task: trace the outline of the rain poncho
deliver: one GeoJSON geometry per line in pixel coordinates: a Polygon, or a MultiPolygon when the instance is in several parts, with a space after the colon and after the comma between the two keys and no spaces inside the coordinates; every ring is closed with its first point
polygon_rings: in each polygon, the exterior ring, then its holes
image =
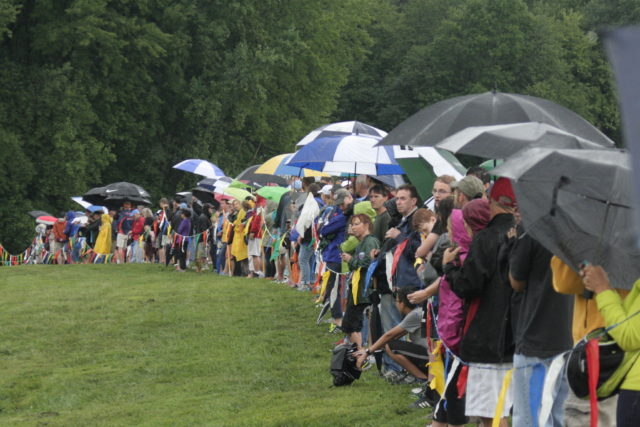
{"type": "Polygon", "coordinates": [[[244,239],[244,233],[246,213],[244,209],[241,209],[238,213],[236,218],[233,223],[234,229],[234,235],[232,244],[231,249],[231,253],[236,261],[240,261],[244,260],[248,258],[248,254],[247,245],[244,239]]]}
{"type": "Polygon", "coordinates": [[[95,244],[94,251],[99,254],[107,254],[111,253],[112,245],[112,224],[113,218],[108,214],[103,214],[101,217],[101,221],[100,230],[95,244]]]}

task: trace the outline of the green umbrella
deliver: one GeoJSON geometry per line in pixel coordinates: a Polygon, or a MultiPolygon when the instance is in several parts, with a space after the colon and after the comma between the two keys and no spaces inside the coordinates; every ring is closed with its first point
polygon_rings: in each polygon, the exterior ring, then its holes
{"type": "Polygon", "coordinates": [[[245,190],[239,188],[229,187],[224,190],[224,194],[228,195],[237,199],[241,201],[245,200],[248,197],[252,197],[251,193],[245,190]]]}
{"type": "Polygon", "coordinates": [[[272,200],[278,202],[282,196],[282,195],[291,190],[284,187],[276,186],[266,186],[257,190],[257,194],[265,198],[265,199],[272,200]]]}
{"type": "Polygon", "coordinates": [[[452,175],[456,178],[462,177],[466,172],[465,168],[452,153],[445,150],[423,147],[415,148],[403,146],[394,149],[395,158],[398,163],[404,170],[409,180],[417,189],[420,196],[424,201],[431,197],[431,191],[436,178],[443,173],[452,175]]]}

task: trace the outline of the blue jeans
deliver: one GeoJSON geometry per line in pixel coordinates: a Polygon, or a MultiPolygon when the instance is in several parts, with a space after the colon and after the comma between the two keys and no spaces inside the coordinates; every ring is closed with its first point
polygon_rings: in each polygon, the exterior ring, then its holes
{"type": "MultiPolygon", "coordinates": [[[[543,362],[544,359],[533,357],[529,357],[519,354],[515,354],[513,361],[514,372],[512,381],[513,409],[512,426],[525,427],[538,425],[537,414],[532,415],[530,410],[529,395],[530,382],[533,369],[533,364],[542,363],[548,371],[551,361],[549,360],[543,362]],[[529,366],[525,368],[520,368],[523,366],[529,366]],[[534,416],[537,418],[534,423],[534,416]]],[[[563,427],[564,404],[569,392],[569,384],[564,373],[558,380],[553,391],[553,405],[550,416],[545,426],[563,427]]]]}
{"type": "MultiPolygon", "coordinates": [[[[400,323],[402,319],[402,317],[397,308],[392,294],[382,294],[380,297],[379,310],[383,333],[385,333],[400,323]]],[[[390,358],[385,352],[383,355],[383,362],[385,369],[400,372],[402,371],[402,367],[390,358]]]]}
{"type": "Polygon", "coordinates": [[[312,263],[313,259],[314,251],[312,246],[308,244],[301,244],[298,256],[299,256],[298,261],[301,273],[300,278],[300,284],[311,284],[315,282],[313,279],[312,263]]]}

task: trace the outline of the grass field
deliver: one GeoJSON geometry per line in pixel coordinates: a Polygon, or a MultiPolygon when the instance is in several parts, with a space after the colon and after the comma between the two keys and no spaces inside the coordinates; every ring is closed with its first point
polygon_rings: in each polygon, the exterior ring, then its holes
{"type": "Polygon", "coordinates": [[[309,295],[266,280],[222,277],[212,274],[176,273],[156,265],[84,265],[52,266],[41,265],[0,268],[0,425],[49,425],[53,426],[102,425],[232,425],[405,426],[426,424],[427,411],[409,410],[411,386],[390,386],[371,370],[350,387],[333,388],[328,368],[333,343],[340,338],[315,325],[316,311],[309,295]]]}

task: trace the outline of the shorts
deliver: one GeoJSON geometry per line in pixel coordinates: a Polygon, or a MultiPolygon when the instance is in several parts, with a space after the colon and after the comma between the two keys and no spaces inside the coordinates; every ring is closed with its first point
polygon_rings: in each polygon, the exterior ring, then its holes
{"type": "Polygon", "coordinates": [[[363,304],[353,305],[351,298],[351,292],[349,292],[349,303],[347,306],[342,322],[342,328],[345,333],[361,332],[363,327],[363,321],[364,311],[366,307],[371,304],[363,304]]]}
{"type": "MultiPolygon", "coordinates": [[[[478,364],[469,367],[468,374],[466,391],[465,416],[475,416],[487,418],[492,418],[494,417],[504,377],[508,369],[512,368],[512,363],[478,364]]],[[[509,416],[512,404],[512,388],[510,385],[505,397],[502,416],[506,417],[509,416]]]]}
{"type": "Polygon", "coordinates": [[[128,243],[128,235],[126,234],[118,233],[117,236],[116,243],[116,247],[120,249],[124,249],[127,247],[128,243]]]}
{"type": "Polygon", "coordinates": [[[198,242],[196,249],[196,258],[206,258],[207,256],[205,243],[203,242],[198,242]]]}
{"type": "Polygon", "coordinates": [[[459,363],[450,381],[445,390],[444,395],[434,409],[433,420],[444,424],[455,425],[464,425],[468,423],[468,419],[465,415],[465,396],[458,398],[458,391],[457,382],[463,365],[459,363]]]}
{"type": "Polygon", "coordinates": [[[428,351],[426,347],[406,341],[398,340],[393,340],[387,343],[391,351],[396,354],[400,354],[404,356],[424,374],[428,376],[428,369],[426,365],[429,361],[428,351]]]}
{"type": "Polygon", "coordinates": [[[261,245],[260,243],[262,239],[260,238],[252,238],[254,239],[249,239],[248,246],[248,256],[261,256],[261,245]]]}
{"type": "Polygon", "coordinates": [[[56,253],[60,252],[60,256],[64,259],[66,259],[65,251],[66,253],[65,247],[67,243],[68,242],[59,242],[51,239],[50,244],[50,252],[55,256],[56,253]]]}

